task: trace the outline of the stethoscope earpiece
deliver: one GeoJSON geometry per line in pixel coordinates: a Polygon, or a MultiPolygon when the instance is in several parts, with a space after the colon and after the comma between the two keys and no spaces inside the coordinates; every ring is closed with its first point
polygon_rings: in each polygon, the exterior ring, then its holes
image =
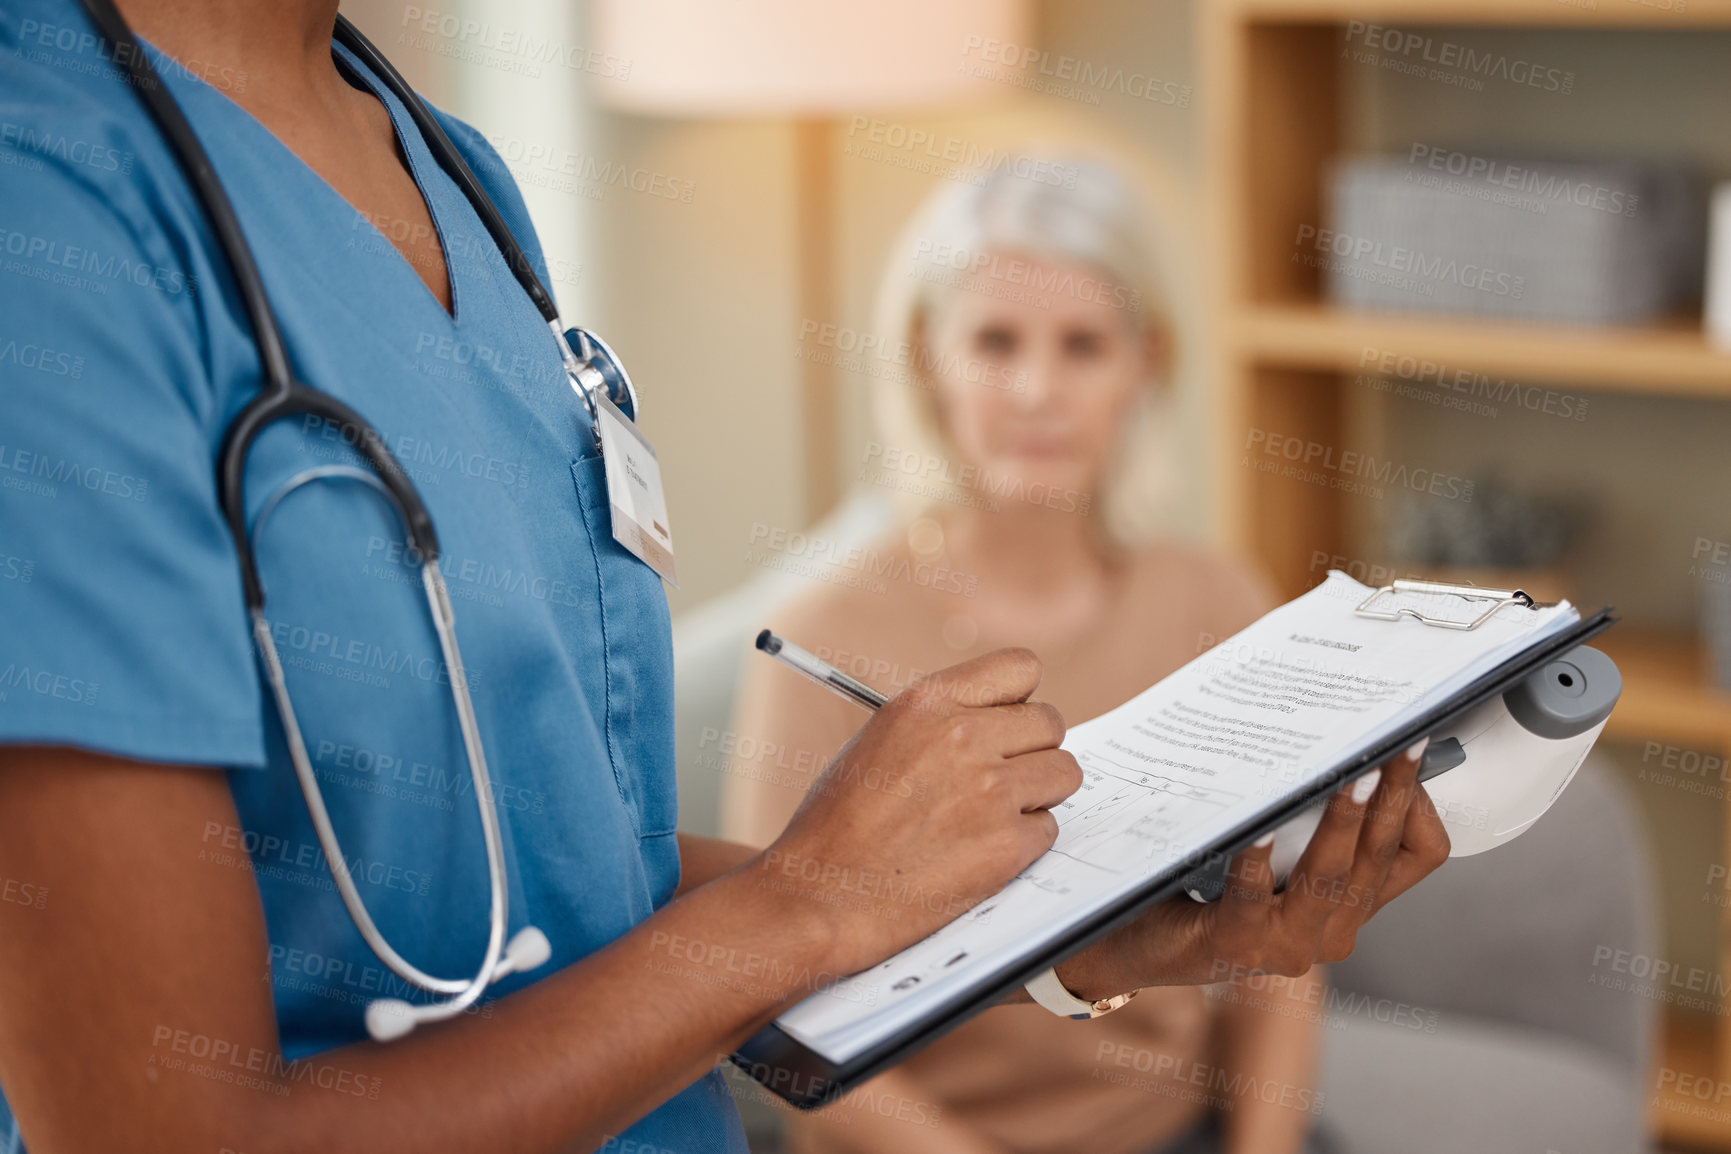
{"type": "Polygon", "coordinates": [[[412,1032],[418,1023],[415,1006],[405,1001],[393,998],[376,1000],[368,1005],[365,1015],[366,1026],[369,1034],[376,1042],[384,1043],[396,1040],[412,1032]]]}
{"type": "MultiPolygon", "coordinates": [[[[453,1008],[455,1001],[418,1006],[396,997],[374,1000],[368,1005],[365,1015],[366,1027],[373,1040],[383,1043],[398,1039],[410,1033],[422,1022],[447,1019],[462,1011],[462,1007],[453,1008]]],[[[496,982],[509,975],[537,969],[551,958],[550,940],[536,926],[527,926],[511,937],[488,982],[496,982]]]]}

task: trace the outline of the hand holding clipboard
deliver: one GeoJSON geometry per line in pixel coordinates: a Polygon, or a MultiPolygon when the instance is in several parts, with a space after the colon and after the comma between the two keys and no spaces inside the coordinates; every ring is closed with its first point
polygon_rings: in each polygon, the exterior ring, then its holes
{"type": "Polygon", "coordinates": [[[1353,863],[1358,836],[1345,837],[1333,815],[1364,823],[1365,802],[1335,801],[1293,878],[1309,894],[1277,895],[1272,869],[1263,888],[1205,907],[1174,907],[1129,930],[1145,913],[1186,888],[1198,867],[1243,853],[1239,875],[1256,885],[1249,872],[1270,847],[1254,844],[1428,735],[1455,723],[1611,624],[1606,612],[1583,622],[1571,606],[1531,607],[1531,599],[1486,605],[1485,592],[1423,585],[1371,591],[1335,573],[1322,586],[1281,608],[1115,711],[1071,729],[1065,743],[1087,774],[1082,790],[1056,808],[1061,830],[1052,849],[995,897],[898,955],[803,1002],[743,1047],[734,1059],[799,1106],[817,1105],[995,1002],[1035,975],[1107,938],[1111,943],[1064,968],[1077,983],[1205,981],[1231,950],[1259,953],[1257,933],[1276,943],[1253,965],[1308,966],[1351,940],[1354,903],[1365,914],[1386,899],[1380,888],[1408,885],[1441,860],[1435,815],[1417,800],[1420,767],[1409,759],[1389,763],[1369,805],[1370,821],[1398,827],[1407,864],[1381,877],[1353,863]],[[1199,974],[1186,972],[1186,958],[1160,953],[1179,930],[1213,954],[1199,974]],[[1143,971],[1092,962],[1134,957],[1143,971]],[[1268,918],[1269,907],[1294,908],[1291,918],[1268,918]],[[1310,957],[1289,944],[1308,933],[1310,957]],[[1433,628],[1419,614],[1446,621],[1450,628],[1433,628]],[[1312,900],[1332,894],[1331,910],[1312,900]]]}

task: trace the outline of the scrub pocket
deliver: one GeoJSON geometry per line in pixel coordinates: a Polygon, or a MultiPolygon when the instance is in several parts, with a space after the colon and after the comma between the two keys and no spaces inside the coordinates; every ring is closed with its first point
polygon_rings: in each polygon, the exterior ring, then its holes
{"type": "Polygon", "coordinates": [[[613,538],[603,462],[598,454],[572,462],[571,469],[597,569],[598,607],[605,668],[604,735],[616,785],[640,839],[669,835],[677,826],[677,798],[673,734],[671,630],[661,578],[613,538]]]}

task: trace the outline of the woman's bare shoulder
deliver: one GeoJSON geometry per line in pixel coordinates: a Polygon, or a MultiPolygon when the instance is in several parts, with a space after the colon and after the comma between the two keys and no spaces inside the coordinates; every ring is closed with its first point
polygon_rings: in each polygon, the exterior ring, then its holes
{"type": "Polygon", "coordinates": [[[1257,567],[1212,550],[1181,542],[1161,542],[1145,546],[1133,554],[1130,562],[1133,585],[1139,595],[1158,598],[1166,604],[1195,605],[1204,616],[1229,624],[1234,630],[1264,614],[1278,603],[1271,581],[1257,567]]]}
{"type": "Polygon", "coordinates": [[[905,629],[908,616],[907,598],[900,596],[893,576],[907,547],[891,535],[848,555],[842,563],[827,565],[806,580],[796,592],[777,605],[772,615],[773,626],[792,641],[814,651],[819,645],[856,648],[867,640],[905,629]]]}
{"type": "Polygon", "coordinates": [[[846,672],[886,692],[896,692],[921,677],[963,659],[967,653],[950,645],[946,626],[970,604],[941,586],[931,573],[935,567],[909,549],[905,525],[898,525],[874,542],[849,555],[854,564],[836,567],[809,583],[779,608],[769,622],[774,629],[846,672]]]}

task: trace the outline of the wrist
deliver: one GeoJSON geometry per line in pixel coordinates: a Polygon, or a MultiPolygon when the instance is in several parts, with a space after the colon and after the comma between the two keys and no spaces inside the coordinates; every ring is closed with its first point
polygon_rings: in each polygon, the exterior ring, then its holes
{"type": "Polygon", "coordinates": [[[728,908],[741,926],[749,926],[765,978],[786,986],[785,994],[793,1001],[850,972],[845,958],[847,938],[836,910],[819,902],[814,902],[797,887],[778,879],[766,850],[719,878],[716,884],[728,890],[728,908]]]}
{"type": "Polygon", "coordinates": [[[1108,946],[1114,936],[1056,965],[1054,970],[1060,982],[1076,998],[1090,1002],[1111,998],[1137,988],[1137,983],[1119,974],[1115,965],[1111,965],[1112,958],[1108,946]]]}

